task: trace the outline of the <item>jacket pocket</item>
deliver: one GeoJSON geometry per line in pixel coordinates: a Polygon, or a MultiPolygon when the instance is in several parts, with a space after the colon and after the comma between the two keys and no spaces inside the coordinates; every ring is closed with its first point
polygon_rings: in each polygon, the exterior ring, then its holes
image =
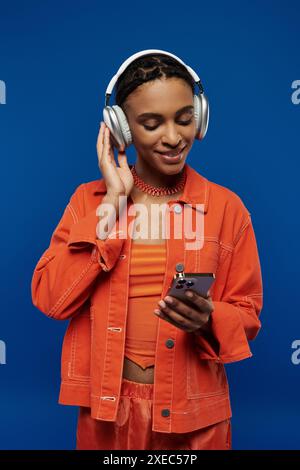
{"type": "Polygon", "coordinates": [[[191,346],[188,350],[187,355],[187,398],[191,399],[195,398],[208,397],[228,393],[228,385],[226,373],[223,364],[212,360],[204,360],[200,359],[197,353],[197,350],[191,346]]]}
{"type": "Polygon", "coordinates": [[[85,382],[90,380],[90,361],[91,339],[91,321],[89,311],[85,310],[84,312],[79,314],[71,320],[68,326],[63,343],[62,360],[62,371],[63,379],[71,379],[85,382]]]}

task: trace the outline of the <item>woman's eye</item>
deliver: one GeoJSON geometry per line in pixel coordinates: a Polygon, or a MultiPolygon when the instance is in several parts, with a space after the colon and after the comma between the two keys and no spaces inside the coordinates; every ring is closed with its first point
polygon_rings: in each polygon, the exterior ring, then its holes
{"type": "Polygon", "coordinates": [[[146,125],[142,126],[147,130],[151,131],[156,129],[156,127],[150,127],[146,125]]]}
{"type": "MultiPolygon", "coordinates": [[[[191,123],[192,121],[192,119],[188,120],[190,121],[179,121],[178,123],[181,125],[187,125],[191,123]]],[[[143,125],[143,127],[147,130],[151,131],[155,130],[158,126],[154,127],[150,127],[146,125],[143,125]]]]}

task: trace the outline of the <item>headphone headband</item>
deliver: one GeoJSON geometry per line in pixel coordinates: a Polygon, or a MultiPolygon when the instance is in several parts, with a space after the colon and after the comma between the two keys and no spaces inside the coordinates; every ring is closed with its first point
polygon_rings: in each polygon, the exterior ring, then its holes
{"type": "Polygon", "coordinates": [[[129,58],[122,63],[117,72],[112,78],[109,83],[106,90],[105,95],[105,106],[109,105],[109,99],[112,93],[112,91],[119,77],[131,62],[132,62],[137,58],[141,56],[150,54],[155,53],[161,53],[168,56],[175,58],[179,62],[185,67],[194,80],[198,85],[201,93],[203,93],[203,89],[200,78],[194,70],[189,66],[184,63],[180,58],[173,54],[163,50],[153,49],[146,49],[148,50],[143,50],[130,56],[129,58]]]}

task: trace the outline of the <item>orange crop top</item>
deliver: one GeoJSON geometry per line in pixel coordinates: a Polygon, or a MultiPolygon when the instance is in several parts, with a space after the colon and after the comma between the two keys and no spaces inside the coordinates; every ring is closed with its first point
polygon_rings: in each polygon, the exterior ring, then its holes
{"type": "Polygon", "coordinates": [[[166,261],[166,244],[148,244],[132,243],[129,278],[129,291],[126,333],[125,350],[124,355],[144,369],[154,364],[158,319],[158,317],[153,313],[154,309],[160,307],[156,304],[161,298],[166,261]]]}

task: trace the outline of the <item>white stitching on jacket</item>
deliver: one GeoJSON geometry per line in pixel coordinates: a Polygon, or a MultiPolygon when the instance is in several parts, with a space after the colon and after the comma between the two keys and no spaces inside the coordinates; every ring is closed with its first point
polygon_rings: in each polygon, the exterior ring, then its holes
{"type": "Polygon", "coordinates": [[[67,206],[69,209],[71,213],[74,223],[78,222],[78,220],[79,220],[75,210],[71,204],[70,202],[67,206]]]}
{"type": "Polygon", "coordinates": [[[82,271],[78,278],[74,280],[73,284],[64,292],[60,298],[56,303],[50,310],[48,314],[49,317],[54,317],[55,313],[59,308],[65,300],[71,293],[77,285],[82,279],[94,263],[94,259],[92,254],[89,262],[85,269],[82,271]]]}

